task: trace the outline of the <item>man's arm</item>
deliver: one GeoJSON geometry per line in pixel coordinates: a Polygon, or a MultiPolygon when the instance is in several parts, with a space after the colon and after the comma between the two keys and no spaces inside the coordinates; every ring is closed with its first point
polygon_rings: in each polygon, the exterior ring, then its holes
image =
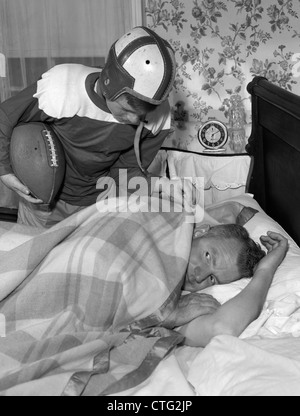
{"type": "Polygon", "coordinates": [[[213,313],[214,314],[201,316],[179,329],[179,332],[185,336],[185,343],[191,346],[204,347],[210,342],[212,338],[218,335],[225,335],[240,336],[249,324],[259,317],[264,304],[275,273],[277,269],[285,257],[288,249],[288,242],[286,238],[279,234],[270,232],[268,235],[261,238],[261,242],[268,250],[268,255],[261,260],[253,277],[247,287],[236,296],[224,304],[213,313]]]}

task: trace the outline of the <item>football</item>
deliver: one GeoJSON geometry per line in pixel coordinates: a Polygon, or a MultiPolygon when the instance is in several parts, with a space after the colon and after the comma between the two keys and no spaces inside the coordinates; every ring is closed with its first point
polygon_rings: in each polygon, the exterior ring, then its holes
{"type": "Polygon", "coordinates": [[[66,162],[63,148],[61,143],[50,127],[47,124],[35,122],[37,123],[28,123],[17,126],[13,131],[11,139],[10,150],[11,165],[14,173],[21,182],[30,189],[32,195],[37,198],[42,200],[44,204],[50,205],[56,196],[62,185],[64,179],[66,162]]]}

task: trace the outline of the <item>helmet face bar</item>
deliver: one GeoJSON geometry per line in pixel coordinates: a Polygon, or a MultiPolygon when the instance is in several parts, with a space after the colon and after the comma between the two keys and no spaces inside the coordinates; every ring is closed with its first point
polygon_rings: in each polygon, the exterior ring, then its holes
{"type": "Polygon", "coordinates": [[[101,74],[100,80],[103,93],[108,100],[113,101],[126,92],[142,100],[153,104],[158,105],[167,99],[175,81],[176,65],[175,58],[173,50],[168,42],[146,27],[136,27],[119,39],[110,49],[106,64],[101,74]]]}

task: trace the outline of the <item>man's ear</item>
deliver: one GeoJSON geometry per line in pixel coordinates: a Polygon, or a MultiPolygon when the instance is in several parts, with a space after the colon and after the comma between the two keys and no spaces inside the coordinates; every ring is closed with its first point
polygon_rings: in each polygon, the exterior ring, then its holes
{"type": "Polygon", "coordinates": [[[209,224],[202,224],[195,227],[193,235],[193,239],[201,238],[202,237],[206,234],[207,234],[211,227],[209,224]]]}

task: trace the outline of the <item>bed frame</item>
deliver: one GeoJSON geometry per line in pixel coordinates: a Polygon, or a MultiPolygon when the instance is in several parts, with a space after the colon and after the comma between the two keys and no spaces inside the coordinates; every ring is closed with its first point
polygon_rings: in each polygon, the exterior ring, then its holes
{"type": "Polygon", "coordinates": [[[17,209],[1,207],[0,210],[0,221],[8,222],[12,222],[13,223],[17,222],[18,212],[18,210],[17,209]]]}
{"type": "Polygon", "coordinates": [[[253,168],[250,175],[249,192],[253,193],[255,198],[262,208],[288,232],[298,245],[300,245],[300,97],[271,83],[267,79],[256,76],[247,88],[252,100],[252,132],[246,150],[253,158],[253,168]]]}

